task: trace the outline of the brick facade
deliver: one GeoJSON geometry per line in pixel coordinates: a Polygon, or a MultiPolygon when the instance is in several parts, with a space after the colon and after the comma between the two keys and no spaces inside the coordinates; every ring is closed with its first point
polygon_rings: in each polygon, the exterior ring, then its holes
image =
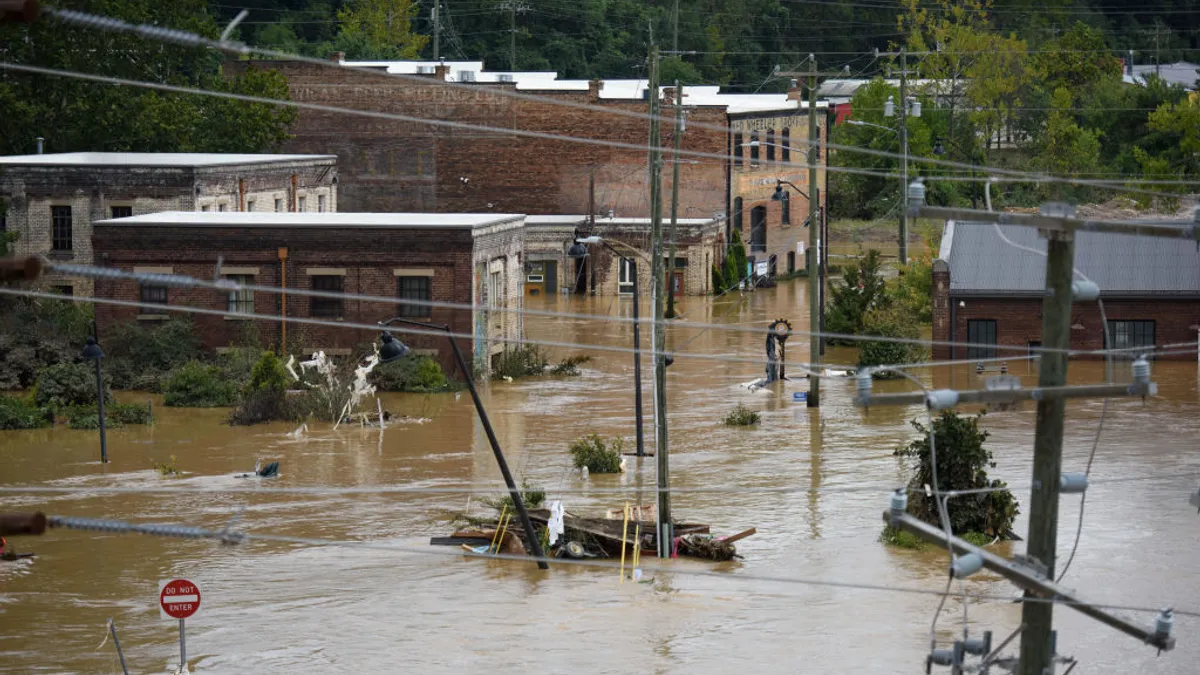
{"type": "MultiPolygon", "coordinates": [[[[307,210],[316,211],[323,204],[327,211],[337,211],[337,161],[331,157],[275,162],[212,166],[162,166],[70,164],[72,155],[64,155],[63,164],[45,163],[44,156],[36,162],[21,163],[22,158],[14,157],[0,159],[0,199],[7,203],[6,228],[20,235],[12,248],[17,255],[45,254],[56,260],[80,264],[93,264],[92,222],[113,217],[115,208],[128,208],[132,215],[169,211],[226,210],[275,210],[275,200],[281,200],[285,210],[296,210],[302,199],[307,210]],[[68,207],[71,221],[71,242],[68,250],[53,250],[52,214],[55,207],[68,207]]],[[[93,284],[88,280],[61,278],[48,274],[43,282],[50,287],[68,287],[76,295],[91,296],[93,284]]]]}
{"type": "MultiPolygon", "coordinates": [[[[215,258],[223,257],[223,273],[250,275],[255,285],[280,287],[285,269],[287,289],[311,290],[314,277],[341,276],[343,293],[398,298],[398,279],[404,276],[429,277],[432,301],[479,305],[495,304],[482,273],[500,272],[501,306],[521,309],[520,274],[523,218],[515,217],[508,222],[485,228],[284,227],[280,226],[253,227],[141,225],[98,223],[93,238],[101,264],[130,271],[158,271],[211,279],[215,272],[215,258]],[[279,259],[286,248],[286,262],[279,259]]],[[[521,333],[521,314],[435,307],[413,319],[449,325],[454,332],[478,337],[458,339],[468,363],[477,362],[486,373],[490,354],[521,333]]],[[[380,331],[286,322],[288,352],[303,355],[319,350],[338,355],[361,356],[380,331]]],[[[246,320],[227,316],[190,314],[205,348],[219,348],[237,343],[250,324],[263,342],[277,346],[283,340],[284,322],[273,320],[246,320]]],[[[256,292],[250,305],[255,313],[313,319],[313,298],[289,294],[285,297],[276,293],[256,292]]],[[[402,313],[398,302],[346,299],[339,316],[328,320],[372,324],[402,313]]],[[[230,292],[174,287],[168,289],[167,304],[227,311],[230,307],[230,292]]],[[[101,335],[117,323],[160,320],[170,311],[97,304],[96,318],[101,335]]],[[[397,336],[415,349],[433,352],[448,373],[456,367],[444,337],[406,333],[398,326],[397,336]]],[[[137,302],[141,300],[140,286],[133,281],[97,280],[96,296],[137,302]]]]}
{"type": "MultiPolygon", "coordinates": [[[[407,122],[350,116],[338,113],[301,110],[285,148],[292,152],[336,153],[340,159],[342,211],[517,212],[531,214],[589,213],[589,181],[594,179],[595,211],[633,217],[648,215],[646,151],[407,122]]],[[[644,119],[500,95],[497,90],[514,91],[515,84],[479,83],[466,88],[447,84],[435,75],[399,79],[357,69],[273,61],[268,65],[286,75],[292,100],[440,120],[619,142],[645,146],[649,133],[644,119]]],[[[681,217],[709,217],[725,211],[726,168],[723,161],[706,159],[681,164],[680,195],[681,217]]],[[[684,106],[690,126],[682,140],[684,150],[721,154],[727,147],[727,133],[701,128],[700,124],[726,127],[724,106],[684,106]]],[[[648,112],[645,100],[600,99],[598,82],[590,91],[521,91],[555,101],[600,106],[618,112],[648,112]]],[[[672,145],[672,121],[662,121],[662,143],[672,145]]],[[[237,72],[255,62],[227,62],[227,72],[237,72]]],[[[664,196],[671,193],[671,170],[663,170],[664,196]]],[[[663,105],[663,116],[674,114],[670,104],[663,105]]]]}

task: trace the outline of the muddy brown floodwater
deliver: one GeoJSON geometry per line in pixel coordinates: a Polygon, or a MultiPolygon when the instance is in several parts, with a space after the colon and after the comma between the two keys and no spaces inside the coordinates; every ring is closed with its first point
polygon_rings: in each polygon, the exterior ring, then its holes
{"type": "MultiPolygon", "coordinates": [[[[158,617],[157,581],[179,575],[200,583],[204,608],[187,626],[192,670],[213,673],[352,672],[696,672],[921,673],[938,596],[798,584],[780,579],[812,579],[942,591],[945,553],[890,550],[877,541],[889,489],[903,483],[907,472],[891,451],[915,436],[907,421],[922,413],[918,408],[859,410],[851,405],[852,382],[825,380],[822,409],[794,408],[790,392],[807,388],[804,380],[752,395],[738,385],[761,375],[760,365],[689,359],[687,352],[757,358],[763,354],[762,337],[735,332],[674,327],[668,341],[679,353],[668,378],[674,486],[793,487],[798,492],[679,493],[673,499],[676,517],[711,523],[718,534],[757,526],[758,534],[737,544],[746,560],[717,566],[670,560],[650,584],[619,584],[617,572],[556,564],[546,573],[525,562],[466,560],[447,549],[427,547],[429,536],[447,534],[446,517],[467,507],[467,495],[271,495],[270,487],[501,484],[498,471],[467,396],[386,395],[383,404],[395,413],[431,416],[432,423],[376,430],[314,425],[303,439],[288,438],[292,424],[233,429],[221,424],[225,411],[156,408],[156,425],[109,432],[110,466],[99,466],[96,433],[63,429],[0,433],[2,485],[243,487],[230,474],[251,469],[257,457],[281,461],[282,476],[270,484],[231,493],[4,496],[4,509],[220,527],[240,508],[242,526],[255,533],[374,541],[413,547],[429,554],[255,542],[241,545],[71,531],[10,540],[37,558],[0,566],[0,672],[119,673],[111,642],[99,649],[108,616],[116,620],[132,673],[163,672],[178,663],[177,626],[158,617]],[[723,428],[719,419],[738,401],[764,412],[760,429],[723,428]],[[150,467],[172,456],[186,476],[162,479],[150,467]],[[690,570],[717,570],[718,576],[687,575],[690,570]]],[[[1195,360],[1155,364],[1158,398],[1112,401],[1093,471],[1096,480],[1145,475],[1170,476],[1156,480],[1092,485],[1080,549],[1065,583],[1098,603],[1200,610],[1200,518],[1187,500],[1200,479],[1200,407],[1195,360]]],[[[654,484],[654,460],[634,461],[627,475],[580,477],[568,468],[567,442],[589,432],[633,438],[631,356],[594,352],[581,377],[491,384],[483,396],[515,474],[550,491],[654,484]]],[[[1077,673],[1195,673],[1200,652],[1196,618],[1176,617],[1177,650],[1163,655],[1066,607],[1055,610],[1059,652],[1081,659],[1077,673]]],[[[807,329],[806,285],[799,280],[740,298],[686,299],[679,304],[688,319],[760,327],[780,315],[807,329]]],[[[986,416],[997,477],[1025,486],[1030,480],[1034,411],[1029,408],[986,416]]],[[[530,316],[525,325],[529,337],[627,346],[632,338],[628,324],[530,316]]],[[[1064,467],[1082,471],[1102,406],[1097,399],[1069,405],[1064,467]]],[[[1000,639],[1019,624],[1020,605],[1005,601],[973,602],[968,606],[971,634],[990,629],[1000,639]]],[[[628,299],[552,297],[535,306],[602,315],[630,315],[628,299]]],[[[586,513],[620,505],[621,496],[570,492],[562,496],[569,511],[586,513]]],[[[992,574],[979,574],[968,581],[969,591],[1015,598],[1014,587],[992,574]]],[[[970,368],[919,372],[940,386],[979,386],[970,368]]],[[[951,597],[938,623],[943,643],[961,631],[962,601],[951,597]]],[[[1059,551],[1070,550],[1080,500],[1064,496],[1059,551]]],[[[1072,362],[1071,382],[1101,381],[1104,364],[1072,362]]],[[[853,363],[853,350],[829,349],[827,361],[853,363]]],[[[1027,385],[1035,381],[1034,369],[1019,361],[1012,368],[1027,385]]],[[[1021,488],[1018,533],[1025,533],[1028,491],[1021,488]]],[[[788,357],[806,360],[806,339],[796,338],[788,357]]],[[[1001,544],[1001,553],[1021,552],[1022,544],[1001,544]]],[[[1149,625],[1154,615],[1132,613],[1149,625]]]]}

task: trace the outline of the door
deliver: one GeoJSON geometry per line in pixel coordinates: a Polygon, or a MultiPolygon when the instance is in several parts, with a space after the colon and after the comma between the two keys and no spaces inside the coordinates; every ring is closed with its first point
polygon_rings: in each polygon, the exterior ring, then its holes
{"type": "Polygon", "coordinates": [[[766,206],[755,206],[751,212],[751,252],[766,252],[767,248],[766,217],[766,206]]]}
{"type": "Polygon", "coordinates": [[[545,288],[547,294],[552,295],[558,292],[558,278],[557,261],[544,261],[545,288]]]}
{"type": "Polygon", "coordinates": [[[671,284],[672,294],[677,297],[680,297],[684,295],[684,274],[680,271],[674,271],[671,276],[671,284]]]}

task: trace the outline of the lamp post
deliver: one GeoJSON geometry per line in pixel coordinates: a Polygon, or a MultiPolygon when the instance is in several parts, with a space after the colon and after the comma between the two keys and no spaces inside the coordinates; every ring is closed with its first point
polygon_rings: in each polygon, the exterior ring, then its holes
{"type": "Polygon", "coordinates": [[[104,354],[94,336],[89,336],[81,354],[82,358],[94,361],[96,378],[98,406],[99,432],[100,436],[101,456],[102,463],[107,463],[106,428],[105,422],[104,393],[102,377],[102,367],[101,362],[104,354]]]}
{"type": "MultiPolygon", "coordinates": [[[[900,94],[902,102],[899,112],[899,131],[901,150],[899,201],[904,202],[908,184],[908,153],[907,114],[917,118],[921,118],[921,102],[914,97],[907,96],[906,85],[907,79],[902,77],[900,94]]],[[[901,206],[900,218],[899,260],[902,265],[907,264],[908,230],[908,211],[901,206]]],[[[896,106],[893,97],[889,96],[885,104],[885,117],[893,117],[896,113],[896,106]]]]}
{"type": "Polygon", "coordinates": [[[777,179],[775,191],[771,200],[781,201],[787,197],[784,191],[785,185],[794,190],[810,202],[810,214],[805,226],[809,228],[809,292],[810,314],[810,358],[809,393],[806,400],[807,407],[820,407],[820,394],[819,377],[815,375],[818,371],[821,360],[820,347],[820,329],[823,310],[822,288],[823,284],[823,273],[820,252],[821,241],[818,233],[820,225],[817,218],[819,190],[815,185],[810,186],[812,193],[811,197],[789,181],[777,179]]]}
{"type": "MultiPolygon", "coordinates": [[[[399,317],[395,317],[379,323],[382,327],[396,323],[443,331],[447,334],[456,364],[463,376],[505,482],[525,533],[527,550],[536,558],[539,569],[549,568],[535,530],[530,519],[519,490],[516,485],[474,383],[473,378],[449,326],[411,320],[399,317]]],[[[396,339],[385,329],[380,335],[380,362],[385,363],[404,358],[410,351],[407,345],[396,339]]]]}
{"type": "MultiPolygon", "coordinates": [[[[640,333],[639,306],[640,300],[637,266],[635,262],[632,268],[634,366],[634,372],[636,440],[636,454],[639,458],[645,455],[644,449],[643,410],[641,376],[640,333]]],[[[589,256],[587,244],[598,243],[604,246],[618,258],[622,257],[612,244],[598,236],[592,236],[575,240],[568,252],[569,257],[577,259],[589,256]]],[[[648,262],[647,258],[639,251],[631,247],[627,247],[636,256],[648,262]]],[[[621,246],[627,246],[622,242],[618,242],[621,246]]]]}

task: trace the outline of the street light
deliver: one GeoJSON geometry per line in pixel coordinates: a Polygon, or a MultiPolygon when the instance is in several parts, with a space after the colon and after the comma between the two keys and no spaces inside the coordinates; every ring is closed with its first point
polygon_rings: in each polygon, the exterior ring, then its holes
{"type": "MultiPolygon", "coordinates": [[[[900,182],[899,194],[902,200],[907,188],[908,180],[908,140],[906,116],[921,117],[921,103],[917,98],[905,96],[902,79],[901,95],[904,99],[899,111],[899,133],[901,145],[900,182]]],[[[902,265],[907,263],[908,213],[902,209],[900,214],[899,253],[899,261],[902,265]]],[[[896,115],[896,105],[893,97],[889,96],[885,103],[884,112],[885,117],[892,117],[896,115]]]]}
{"type": "MultiPolygon", "coordinates": [[[[823,308],[823,273],[820,252],[821,241],[819,235],[820,226],[810,227],[809,240],[809,285],[810,323],[810,359],[812,372],[819,372],[821,350],[820,346],[823,308]]],[[[788,186],[809,200],[810,205],[817,204],[810,197],[789,181],[778,179],[772,200],[783,200],[785,195],[783,185],[788,186]]],[[[808,407],[819,407],[819,377],[809,376],[810,391],[806,401],[808,407]]],[[[815,198],[819,199],[819,188],[815,185],[810,187],[815,198]]]]}
{"type": "MultiPolygon", "coordinates": [[[[382,327],[397,323],[435,330],[444,331],[450,343],[456,364],[463,376],[505,482],[525,532],[527,549],[537,560],[538,567],[543,570],[549,568],[535,530],[530,519],[519,490],[516,485],[474,383],[473,378],[449,326],[411,320],[399,317],[395,317],[379,323],[382,327]]],[[[386,329],[381,333],[379,354],[381,363],[388,363],[405,357],[410,351],[409,347],[396,339],[386,329]]]]}
{"type": "Polygon", "coordinates": [[[101,463],[107,463],[106,431],[104,403],[104,394],[101,361],[105,355],[94,336],[89,336],[85,346],[81,353],[81,358],[95,361],[95,368],[97,391],[99,428],[101,451],[101,463]]]}
{"type": "MultiPolygon", "coordinates": [[[[644,449],[643,410],[641,376],[639,303],[640,299],[637,267],[635,263],[632,267],[634,366],[635,394],[636,436],[636,454],[639,458],[645,455],[644,449]]],[[[568,252],[569,257],[578,259],[590,256],[586,245],[598,243],[602,245],[619,258],[622,257],[612,244],[598,236],[593,235],[589,237],[576,239],[568,252]]],[[[629,247],[636,256],[649,262],[641,252],[629,247]]],[[[623,242],[616,242],[624,246],[623,242]]]]}

